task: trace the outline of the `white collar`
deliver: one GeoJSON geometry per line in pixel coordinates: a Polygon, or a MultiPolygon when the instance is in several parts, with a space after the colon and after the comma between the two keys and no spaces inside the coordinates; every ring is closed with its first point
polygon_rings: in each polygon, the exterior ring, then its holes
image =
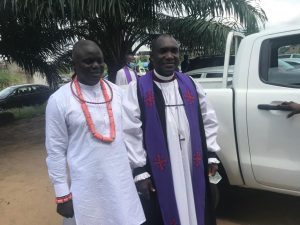
{"type": "Polygon", "coordinates": [[[80,85],[81,88],[85,90],[88,90],[101,89],[100,86],[100,80],[97,84],[93,85],[88,85],[81,83],[78,81],[80,85]]]}
{"type": "Polygon", "coordinates": [[[164,81],[168,81],[173,79],[174,75],[174,74],[171,75],[167,77],[161,75],[157,73],[155,69],[154,70],[154,75],[159,79],[164,81]]]}

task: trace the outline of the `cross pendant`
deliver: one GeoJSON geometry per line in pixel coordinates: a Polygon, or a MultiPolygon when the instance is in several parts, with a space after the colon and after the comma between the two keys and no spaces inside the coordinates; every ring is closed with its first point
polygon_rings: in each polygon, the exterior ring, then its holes
{"type": "Polygon", "coordinates": [[[182,150],[182,141],[186,141],[184,140],[186,139],[179,134],[178,136],[179,138],[180,149],[182,150]]]}
{"type": "Polygon", "coordinates": [[[179,141],[185,141],[185,139],[181,134],[177,135],[179,136],[179,141]]]}

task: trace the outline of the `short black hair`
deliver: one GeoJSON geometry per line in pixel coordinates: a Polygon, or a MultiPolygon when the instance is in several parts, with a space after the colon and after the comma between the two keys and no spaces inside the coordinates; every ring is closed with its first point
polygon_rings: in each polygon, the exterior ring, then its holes
{"type": "Polygon", "coordinates": [[[151,50],[153,51],[155,48],[159,39],[164,38],[171,38],[177,41],[171,34],[160,34],[156,36],[157,37],[153,39],[151,43],[151,50]]]}
{"type": "Polygon", "coordinates": [[[80,49],[85,46],[88,45],[93,45],[97,46],[100,50],[101,52],[101,50],[97,44],[93,41],[89,40],[81,40],[77,41],[73,46],[72,55],[72,60],[74,61],[78,54],[80,49]]]}
{"type": "Polygon", "coordinates": [[[124,56],[124,60],[126,61],[128,56],[134,56],[135,54],[131,51],[127,51],[129,52],[126,52],[124,56]]]}
{"type": "Polygon", "coordinates": [[[125,55],[125,56],[129,55],[133,55],[135,54],[131,51],[127,51],[125,55]]]}

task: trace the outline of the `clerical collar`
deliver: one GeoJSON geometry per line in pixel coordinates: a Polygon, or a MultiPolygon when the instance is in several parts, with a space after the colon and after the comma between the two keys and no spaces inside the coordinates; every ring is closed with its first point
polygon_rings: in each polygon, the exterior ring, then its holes
{"type": "Polygon", "coordinates": [[[164,83],[173,81],[175,79],[175,75],[173,74],[170,76],[166,77],[158,74],[155,69],[153,70],[154,72],[153,80],[158,81],[156,82],[164,83]]]}

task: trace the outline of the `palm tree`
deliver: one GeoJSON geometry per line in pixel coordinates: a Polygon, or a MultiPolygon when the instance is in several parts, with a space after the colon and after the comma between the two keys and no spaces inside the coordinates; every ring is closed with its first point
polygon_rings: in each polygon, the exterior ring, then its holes
{"type": "MultiPolygon", "coordinates": [[[[206,53],[222,51],[223,47],[222,41],[229,30],[234,29],[249,33],[257,31],[259,26],[263,25],[267,18],[264,12],[260,7],[256,0],[134,0],[28,0],[24,1],[1,1],[0,6],[0,35],[5,36],[7,32],[1,28],[9,19],[16,24],[15,28],[20,27],[26,27],[30,24],[35,33],[40,41],[34,48],[23,49],[24,55],[12,54],[19,51],[19,46],[11,46],[9,57],[20,64],[23,68],[31,70],[40,70],[46,66],[56,69],[64,57],[68,60],[69,52],[64,54],[63,47],[76,39],[84,38],[93,40],[98,43],[104,53],[110,74],[110,79],[114,80],[115,72],[122,66],[124,55],[131,50],[135,53],[141,45],[148,44],[157,34],[166,32],[175,36],[180,42],[184,50],[206,53]],[[33,55],[38,59],[30,61],[30,67],[27,66],[28,61],[33,55]],[[50,56],[54,59],[50,64],[47,60],[50,56]],[[56,54],[60,56],[57,60],[52,56],[56,54]],[[5,11],[10,13],[1,15],[5,11]]],[[[30,39],[33,35],[21,33],[24,42],[30,39]]],[[[0,54],[7,48],[2,46],[9,40],[4,39],[0,45],[0,54]]],[[[49,82],[53,81],[53,71],[46,74],[49,82]]],[[[13,43],[17,38],[13,37],[10,41],[13,43]]]]}
{"type": "Polygon", "coordinates": [[[67,41],[72,41],[75,36],[73,30],[66,28],[60,30],[60,26],[63,26],[63,19],[58,23],[53,20],[49,20],[46,22],[42,21],[38,18],[32,19],[32,15],[25,10],[23,11],[20,9],[16,15],[12,9],[12,5],[8,5],[4,8],[0,4],[0,55],[5,58],[10,62],[15,62],[28,73],[32,74],[37,71],[46,76],[49,85],[55,87],[59,79],[58,72],[59,74],[58,67],[52,63],[59,52],[63,51],[67,41]]]}

